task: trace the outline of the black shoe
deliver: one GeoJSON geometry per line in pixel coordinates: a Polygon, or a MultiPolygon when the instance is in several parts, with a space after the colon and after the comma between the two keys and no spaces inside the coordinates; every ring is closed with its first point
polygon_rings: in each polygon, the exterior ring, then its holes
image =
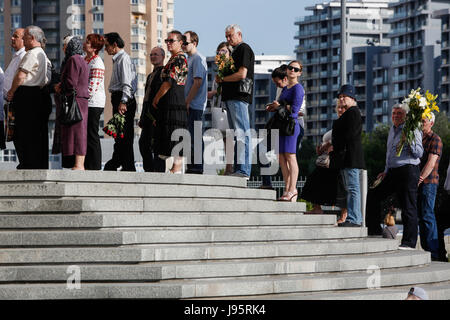
{"type": "Polygon", "coordinates": [[[189,169],[184,172],[187,174],[200,174],[200,175],[204,173],[202,171],[192,170],[194,169],[189,169]]]}
{"type": "Polygon", "coordinates": [[[339,227],[361,227],[361,225],[356,224],[346,221],[343,223],[338,224],[339,227]]]}

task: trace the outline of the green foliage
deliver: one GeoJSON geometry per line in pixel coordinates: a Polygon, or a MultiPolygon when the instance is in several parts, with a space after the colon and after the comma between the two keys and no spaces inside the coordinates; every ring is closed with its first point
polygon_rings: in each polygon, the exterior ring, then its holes
{"type": "Polygon", "coordinates": [[[386,124],[380,124],[370,133],[364,132],[362,136],[362,141],[364,154],[366,165],[368,171],[368,175],[369,183],[376,179],[376,176],[380,173],[384,171],[385,166],[386,152],[387,140],[389,132],[390,127],[386,124]]]}

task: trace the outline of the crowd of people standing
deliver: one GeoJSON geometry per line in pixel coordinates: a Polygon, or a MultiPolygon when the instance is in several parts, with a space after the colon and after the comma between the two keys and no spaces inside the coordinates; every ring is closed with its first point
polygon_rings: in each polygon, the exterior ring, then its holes
{"type": "MultiPolygon", "coordinates": [[[[118,33],[89,34],[84,41],[76,36],[65,36],[63,43],[64,58],[59,73],[55,71],[45,52],[45,34],[38,26],[15,30],[10,43],[15,52],[4,74],[0,72],[1,94],[14,114],[14,127],[8,128],[6,133],[0,125],[1,142],[0,148],[5,149],[5,136],[11,135],[19,161],[18,169],[48,169],[48,121],[52,108],[51,93],[56,99],[56,120],[52,150],[55,154],[62,153],[64,167],[76,170],[100,170],[102,165],[99,123],[106,104],[105,65],[99,53],[103,48],[113,61],[112,75],[108,87],[113,113],[124,116],[123,136],[116,136],[112,158],[103,166],[105,171],[136,171],[133,148],[134,138],[134,120],[137,110],[137,73],[130,57],[124,49],[126,44],[118,33]],[[60,122],[62,106],[69,96],[77,104],[82,119],[74,124],[60,122]]],[[[252,153],[249,106],[252,102],[255,56],[251,47],[243,41],[243,35],[239,25],[230,25],[225,30],[225,40],[217,47],[217,53],[233,58],[234,72],[215,79],[214,89],[220,87],[222,93],[208,92],[207,66],[205,57],[198,51],[199,37],[195,31],[170,31],[165,41],[169,58],[165,64],[166,52],[161,46],[151,49],[150,60],[154,70],[147,77],[142,109],[138,124],[142,131],[139,141],[139,148],[143,158],[143,167],[146,172],[164,172],[167,157],[174,157],[173,165],[168,172],[174,174],[182,174],[183,158],[189,156],[186,173],[203,174],[203,120],[208,98],[220,96],[220,103],[226,111],[229,129],[234,130],[236,142],[233,164],[227,163],[226,174],[246,178],[251,175],[252,153]],[[178,142],[171,139],[178,129],[189,130],[191,149],[172,154],[178,142]]],[[[359,227],[363,224],[361,201],[360,172],[365,166],[361,137],[363,123],[354,88],[350,85],[343,85],[338,92],[336,110],[338,117],[333,123],[333,129],[326,133],[316,151],[320,159],[315,170],[308,178],[301,196],[297,192],[298,166],[296,156],[304,132],[305,90],[299,81],[303,68],[300,61],[292,61],[272,71],[272,79],[279,90],[277,99],[265,107],[267,111],[276,113],[282,107],[287,109],[293,122],[292,134],[279,136],[278,158],[285,185],[285,193],[277,200],[294,202],[301,198],[312,202],[314,207],[308,214],[323,213],[320,205],[335,205],[342,208],[338,226],[359,227]]],[[[423,131],[416,130],[414,143],[405,146],[399,157],[395,152],[406,117],[405,105],[398,104],[392,107],[392,124],[387,143],[385,171],[377,176],[382,183],[368,192],[366,221],[370,235],[381,235],[380,202],[393,192],[399,200],[404,228],[401,249],[415,248],[419,229],[423,249],[431,251],[433,259],[442,259],[441,228],[436,223],[434,205],[439,178],[437,170],[442,152],[442,141],[432,130],[434,118],[423,120],[423,131]]]]}

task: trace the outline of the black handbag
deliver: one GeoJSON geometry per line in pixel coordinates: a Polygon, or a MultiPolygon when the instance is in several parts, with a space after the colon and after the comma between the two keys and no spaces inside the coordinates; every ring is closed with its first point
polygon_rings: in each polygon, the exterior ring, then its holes
{"type": "Polygon", "coordinates": [[[83,120],[83,118],[78,105],[76,98],[77,94],[75,88],[72,94],[68,96],[62,93],[61,100],[61,108],[62,106],[61,114],[59,119],[61,124],[70,126],[79,122],[83,120]]]}
{"type": "Polygon", "coordinates": [[[285,101],[280,101],[280,107],[276,110],[274,115],[272,117],[267,123],[265,127],[270,132],[271,129],[278,129],[280,135],[287,136],[292,136],[295,131],[295,124],[296,126],[295,120],[291,115],[291,111],[287,107],[285,101]]]}
{"type": "Polygon", "coordinates": [[[250,95],[252,94],[253,84],[253,80],[249,78],[245,78],[239,82],[239,93],[244,94],[250,95]]]}

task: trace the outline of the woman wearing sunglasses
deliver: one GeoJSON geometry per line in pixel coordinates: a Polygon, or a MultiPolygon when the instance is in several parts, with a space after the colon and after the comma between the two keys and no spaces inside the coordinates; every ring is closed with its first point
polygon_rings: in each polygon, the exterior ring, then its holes
{"type": "MultiPolygon", "coordinates": [[[[171,141],[172,133],[177,129],[187,129],[187,114],[184,93],[184,88],[188,71],[187,59],[182,50],[182,45],[184,42],[184,36],[178,31],[173,31],[168,34],[168,38],[165,40],[168,50],[171,54],[171,58],[161,72],[161,78],[163,82],[153,101],[153,107],[159,110],[161,118],[157,125],[158,138],[156,150],[164,157],[171,157],[172,149],[179,141],[171,141]]],[[[172,173],[178,174],[182,173],[182,165],[183,159],[181,154],[174,157],[173,167],[169,170],[172,173]]]]}
{"type": "Polygon", "coordinates": [[[283,201],[297,202],[298,192],[296,187],[299,171],[296,157],[297,145],[297,141],[301,131],[299,122],[298,121],[298,115],[304,99],[304,87],[298,82],[298,78],[302,75],[302,64],[298,61],[291,61],[287,67],[287,86],[284,87],[278,100],[274,102],[267,107],[267,111],[273,111],[280,107],[280,103],[278,102],[283,100],[287,102],[287,105],[291,112],[291,116],[295,119],[295,130],[293,136],[284,136],[280,134],[279,143],[279,161],[285,185],[285,193],[277,200],[283,201]]]}

